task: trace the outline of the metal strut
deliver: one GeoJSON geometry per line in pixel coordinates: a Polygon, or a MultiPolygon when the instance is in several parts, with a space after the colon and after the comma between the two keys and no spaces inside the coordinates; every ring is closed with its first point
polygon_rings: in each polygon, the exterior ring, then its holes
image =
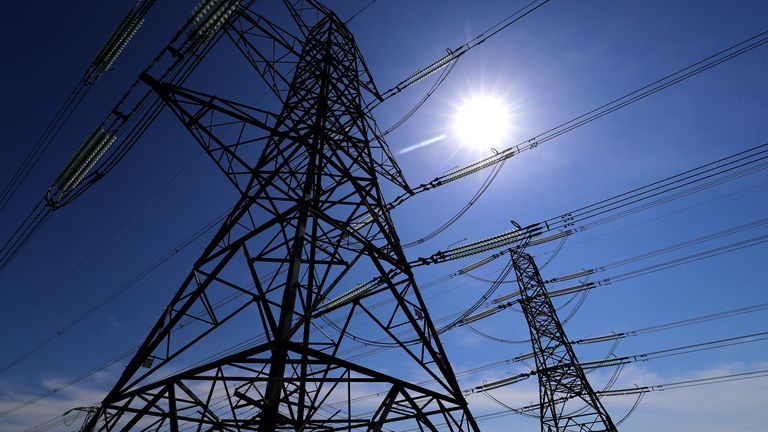
{"type": "Polygon", "coordinates": [[[277,114],[143,77],[184,125],[241,195],[231,212],[89,423],[85,430],[137,430],[372,431],[394,429],[478,431],[418,288],[383,198],[380,180],[398,186],[399,169],[374,131],[376,125],[366,112],[362,92],[372,82],[351,34],[338,16],[323,10],[316,23],[301,31],[303,40],[281,112],[277,114]],[[361,274],[377,275],[382,288],[358,296],[322,315],[327,300],[349,289],[361,274]],[[361,344],[346,332],[352,328],[392,344],[385,360],[354,356],[361,344]],[[210,358],[213,347],[230,345],[236,337],[249,341],[237,351],[210,358]],[[427,386],[414,383],[414,372],[435,382],[427,386]],[[376,400],[357,401],[356,395],[376,391],[376,400]],[[356,229],[355,221],[371,216],[371,223],[356,229]],[[340,324],[338,328],[325,325],[325,316],[340,324]],[[400,337],[403,329],[411,329],[407,340],[400,337]]]}
{"type": "Polygon", "coordinates": [[[580,432],[617,431],[616,427],[587,379],[559,320],[556,310],[547,294],[546,287],[532,256],[518,249],[511,249],[510,251],[520,290],[520,303],[529,327],[539,382],[541,428],[542,432],[552,432],[575,431],[580,432]]]}

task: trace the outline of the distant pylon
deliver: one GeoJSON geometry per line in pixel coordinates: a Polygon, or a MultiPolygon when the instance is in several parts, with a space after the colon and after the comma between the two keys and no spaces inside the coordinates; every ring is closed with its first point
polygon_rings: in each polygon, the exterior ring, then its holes
{"type": "Polygon", "coordinates": [[[588,381],[559,320],[556,310],[549,297],[543,280],[532,256],[520,250],[512,249],[511,254],[520,290],[520,304],[528,324],[536,365],[540,397],[540,416],[542,432],[588,431],[592,432],[605,431],[616,432],[616,427],[588,381]]]}
{"type": "Polygon", "coordinates": [[[293,76],[278,114],[145,78],[242,195],[86,428],[90,430],[289,430],[304,431],[361,430],[478,430],[442,346],[404,254],[381,191],[380,180],[408,189],[384,142],[377,138],[375,124],[364,106],[362,90],[377,93],[349,30],[334,13],[320,9],[321,17],[306,32],[293,76]],[[361,349],[372,346],[388,348],[378,356],[362,356],[361,349]],[[434,380],[433,386],[418,385],[425,377],[434,380]]]}

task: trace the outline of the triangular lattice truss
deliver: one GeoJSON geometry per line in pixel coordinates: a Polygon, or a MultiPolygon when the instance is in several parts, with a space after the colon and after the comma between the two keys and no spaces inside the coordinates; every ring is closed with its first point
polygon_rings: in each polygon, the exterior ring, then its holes
{"type": "Polygon", "coordinates": [[[381,190],[380,180],[408,189],[364,106],[363,93],[378,95],[350,32],[334,14],[317,6],[310,11],[317,18],[310,27],[302,16],[310,9],[285,2],[301,34],[285,46],[285,53],[256,48],[268,32],[289,34],[248,9],[238,9],[226,29],[262,73],[284,105],[277,114],[145,78],[241,193],[241,197],[97,412],[86,427],[93,430],[446,430],[477,430],[476,424],[469,412],[400,245],[381,190]],[[366,356],[372,345],[387,352],[379,356],[366,356]],[[281,83],[293,68],[290,83],[281,83]]]}
{"type": "Polygon", "coordinates": [[[511,249],[511,254],[520,290],[520,303],[529,327],[539,383],[541,427],[542,432],[616,432],[616,427],[587,379],[559,320],[556,310],[547,294],[546,287],[532,256],[519,249],[511,249]]]}

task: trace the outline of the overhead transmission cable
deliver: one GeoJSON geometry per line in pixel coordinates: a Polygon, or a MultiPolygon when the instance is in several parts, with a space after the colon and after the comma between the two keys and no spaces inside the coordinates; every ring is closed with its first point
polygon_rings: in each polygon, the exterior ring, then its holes
{"type": "Polygon", "coordinates": [[[219,223],[225,219],[229,212],[225,212],[208,224],[197,231],[174,248],[125,283],[109,293],[106,296],[73,319],[46,338],[22,354],[0,367],[0,375],[22,362],[55,340],[62,336],[105,305],[109,303],[152,273],[188,246],[192,244],[210,230],[218,226],[219,223]]]}
{"type": "MultiPolygon", "coordinates": [[[[382,93],[378,99],[370,103],[367,107],[368,112],[373,109],[389,98],[401,92],[412,85],[442,70],[441,74],[421,99],[405,114],[388,128],[379,135],[383,138],[407,122],[427,101],[438,89],[442,85],[456,65],[459,58],[474,48],[485,42],[497,34],[509,27],[548,2],[550,0],[534,0],[507,16],[466,43],[452,50],[447,49],[448,53],[424,68],[413,73],[393,87],[382,93]]],[[[373,1],[363,8],[364,11],[373,1]]]]}
{"type": "MultiPolygon", "coordinates": [[[[467,266],[458,272],[455,272],[455,274],[450,274],[448,278],[455,276],[457,274],[461,274],[465,272],[486,264],[499,256],[503,255],[503,253],[497,253],[493,255],[482,259],[476,263],[471,264],[467,266]]],[[[481,251],[486,249],[480,248],[471,244],[469,245],[465,245],[460,248],[465,251],[471,251],[469,252],[480,250],[481,251]]],[[[505,239],[516,239],[516,234],[512,233],[510,234],[506,234],[502,236],[505,239]]],[[[496,242],[497,244],[492,245],[498,247],[498,241],[499,236],[494,237],[496,238],[491,238],[492,242],[496,242]]],[[[463,255],[454,253],[452,259],[456,258],[457,254],[460,259],[463,255]]],[[[480,241],[479,243],[483,244],[483,243],[487,244],[487,241],[480,241]]],[[[441,262],[445,262],[444,258],[441,262]]],[[[476,245],[479,242],[475,242],[476,245]]]]}
{"type": "Polygon", "coordinates": [[[551,0],[534,0],[498,22],[488,29],[476,36],[466,43],[452,50],[449,49],[446,55],[438,59],[426,67],[419,70],[413,73],[401,81],[393,87],[381,93],[380,98],[372,102],[366,107],[368,111],[372,110],[386,100],[414,84],[428,77],[446,67],[452,64],[462,56],[474,48],[485,42],[497,34],[525,17],[550,1],[551,0]]]}
{"type": "Polygon", "coordinates": [[[105,72],[111,69],[119,56],[142,25],[146,16],[154,4],[156,0],[139,0],[127,13],[119,24],[94,57],[86,71],[70,93],[23,160],[0,193],[0,213],[4,210],[11,199],[53,141],[94,85],[105,72]]]}
{"type": "MultiPolygon", "coordinates": [[[[587,269],[574,273],[558,276],[545,281],[545,283],[554,283],[567,281],[580,278],[586,275],[590,275],[637,262],[707,242],[763,226],[768,224],[768,218],[762,218],[757,220],[725,229],[684,241],[643,253],[632,257],[626,258],[592,268],[587,269]]],[[[750,238],[749,242],[762,240],[763,235],[750,238]]],[[[737,245],[743,244],[741,241],[732,244],[737,245]]]]}
{"type": "MultiPolygon", "coordinates": [[[[23,220],[16,231],[0,249],[0,272],[14,258],[53,210],[71,203],[116,166],[143,135],[163,108],[163,103],[153,90],[144,88],[145,92],[136,95],[143,83],[140,78],[135,80],[106,117],[88,136],[83,144],[61,171],[45,196],[43,206],[38,205],[23,220]]],[[[176,85],[184,82],[221,37],[220,28],[229,18],[234,10],[231,6],[239,0],[206,0],[215,6],[208,8],[197,7],[182,27],[142,72],[158,76],[160,80],[176,85]]],[[[246,0],[250,3],[256,0],[246,0]]]]}
{"type": "Polygon", "coordinates": [[[427,101],[438,89],[448,77],[453,70],[457,63],[453,61],[447,68],[442,71],[440,75],[432,86],[418,102],[405,114],[380,134],[381,137],[385,137],[396,130],[408,121],[427,101]]]}
{"type": "MultiPolygon", "coordinates": [[[[718,159],[714,161],[632,190],[597,202],[570,212],[530,225],[526,230],[536,237],[530,244],[538,245],[580,232],[669,202],[760,171],[768,168],[768,143],[718,159]]],[[[454,247],[417,260],[421,265],[438,263],[466,256],[479,252],[507,247],[514,238],[514,232],[506,231],[483,240],[454,247]],[[446,252],[464,250],[474,244],[482,244],[483,248],[475,248],[471,253],[460,256],[447,256],[446,252]]]]}
{"type": "MultiPolygon", "coordinates": [[[[568,294],[587,293],[594,287],[607,285],[640,276],[742,249],[768,242],[768,235],[758,235],[750,238],[671,260],[623,273],[619,275],[594,282],[582,281],[578,285],[548,291],[550,296],[557,297],[568,294]]],[[[501,296],[492,301],[495,306],[470,316],[478,308],[470,308],[457,319],[447,326],[441,328],[442,333],[455,326],[463,326],[480,335],[498,342],[511,343],[525,343],[529,340],[510,341],[485,334],[473,328],[470,324],[476,321],[487,318],[503,310],[507,310],[518,301],[510,300],[520,295],[518,290],[501,296]]],[[[724,230],[674,245],[666,247],[625,260],[618,261],[616,266],[629,264],[637,261],[684,248],[760,226],[764,225],[767,221],[759,220],[753,222],[724,230]]],[[[444,282],[458,275],[467,273],[504,255],[504,251],[497,253],[464,267],[458,271],[437,279],[421,288],[426,289],[438,283],[444,282]]],[[[549,283],[587,277],[595,273],[595,270],[583,270],[578,272],[550,280],[549,283]]],[[[581,296],[577,305],[569,315],[568,320],[574,314],[585,300],[585,296],[581,296]]],[[[498,286],[499,280],[493,281],[494,286],[498,286]]],[[[572,302],[576,297],[572,297],[566,304],[572,302]]]]}
{"type": "MultiPolygon", "coordinates": [[[[676,191],[675,198],[704,190],[732,180],[764,170],[768,165],[768,143],[764,143],[662,179],[600,201],[567,213],[543,221],[548,231],[558,229],[570,228],[576,223],[591,218],[605,214],[618,209],[632,205],[649,198],[660,197],[667,193],[676,191]]],[[[663,202],[663,198],[659,198],[654,204],[663,202]]]]}
{"type": "MultiPolygon", "coordinates": [[[[589,291],[597,287],[606,286],[619,282],[706,259],[766,243],[768,242],[768,234],[764,234],[684,256],[626,272],[595,281],[582,281],[574,285],[563,288],[550,288],[546,294],[550,297],[555,297],[589,291]]],[[[503,295],[493,300],[494,306],[467,318],[465,323],[470,323],[479,317],[486,317],[510,308],[518,302],[519,291],[514,291],[503,295]]],[[[614,266],[598,270],[601,268],[583,270],[549,281],[549,283],[574,279],[604,271],[614,266]]],[[[641,255],[639,259],[632,258],[619,265],[624,265],[652,255],[641,255]]]]}
{"type": "MultiPolygon", "coordinates": [[[[635,395],[645,393],[709,385],[763,378],[768,378],[768,369],[761,369],[752,371],[699,378],[650,385],[640,386],[629,388],[595,392],[599,397],[608,396],[608,397],[617,396],[635,395]]],[[[479,420],[485,420],[493,418],[497,418],[512,414],[519,414],[522,412],[536,412],[540,406],[539,404],[532,404],[527,406],[511,410],[507,409],[493,413],[481,415],[476,417],[479,420]]]]}
{"type": "Polygon", "coordinates": [[[22,432],[46,432],[51,431],[63,426],[68,427],[72,426],[74,422],[88,415],[84,412],[77,411],[75,412],[69,412],[52,418],[45,422],[31,428],[26,429],[22,432]]]}
{"type": "Polygon", "coordinates": [[[355,19],[364,12],[378,0],[371,0],[363,6],[354,13],[348,18],[344,21],[345,25],[350,23],[351,21],[355,19]]]}
{"type": "Polygon", "coordinates": [[[503,162],[494,167],[479,188],[468,202],[457,212],[450,218],[440,226],[428,234],[416,240],[402,244],[402,248],[409,248],[420,244],[430,240],[436,237],[449,228],[461,218],[478,201],[492,184],[503,168],[504,164],[503,162]]]}
{"type": "MultiPolygon", "coordinates": [[[[573,127],[564,129],[557,134],[561,134],[604,115],[692,76],[764,44],[768,39],[765,32],[720,52],[665,78],[614,101],[619,101],[637,93],[635,97],[615,107],[600,114],[597,109],[551,130],[554,134],[556,129],[561,129],[566,125],[574,123],[573,127]],[[592,113],[591,120],[586,119],[592,113]],[[651,88],[656,83],[655,90],[651,88]]],[[[456,180],[488,167],[517,154],[517,148],[534,148],[550,134],[545,133],[517,146],[505,150],[492,157],[459,169],[453,170],[447,174],[417,188],[413,192],[418,193],[456,180]]],[[[159,112],[161,105],[157,102],[153,109],[143,115],[143,127],[134,127],[133,139],[127,145],[121,146],[122,151],[113,153],[111,163],[105,164],[104,168],[95,170],[97,175],[90,174],[90,181],[85,183],[76,191],[71,191],[68,199],[61,201],[56,205],[64,205],[81,195],[89,185],[96,181],[115,166],[115,165],[135,143],[149,124],[159,112]]],[[[26,241],[10,238],[6,244],[0,257],[0,270],[13,258],[26,241]]],[[[404,89],[403,85],[415,83],[413,77],[421,77],[418,81],[447,65],[450,61],[441,65],[439,61],[421,71],[416,73],[388,92],[395,94],[404,89]]],[[[470,48],[475,46],[507,27],[543,4],[537,5],[532,9],[506,22],[498,24],[490,32],[486,32],[482,38],[476,40],[474,44],[467,44],[470,48]]],[[[400,196],[390,204],[390,208],[394,208],[413,195],[409,193],[400,196]]],[[[30,225],[32,220],[41,220],[45,216],[30,214],[21,226],[30,225]]],[[[34,232],[37,226],[34,226],[24,232],[34,232]]],[[[196,59],[201,59],[204,55],[197,55],[196,59]]],[[[210,43],[205,52],[211,48],[210,43]]],[[[36,222],[38,226],[43,222],[36,222]]],[[[132,88],[138,85],[137,81],[132,88]]],[[[47,212],[43,208],[42,213],[47,212]]],[[[604,107],[609,108],[607,103],[604,107]]]]}
{"type": "Polygon", "coordinates": [[[502,162],[524,151],[533,149],[546,142],[654,94],[723,63],[762,46],[768,43],[768,31],[764,31],[716,53],[639,88],[550,129],[516,145],[499,151],[493,155],[479,161],[452,170],[399,196],[391,202],[390,209],[398,206],[416,194],[450,183],[502,162]]]}
{"type": "MultiPolygon", "coordinates": [[[[173,182],[187,169],[193,164],[202,153],[197,153],[193,158],[179,168],[174,175],[173,175],[149,197],[128,217],[124,220],[103,239],[84,257],[69,271],[53,284],[30,304],[9,321],[4,327],[0,328],[0,336],[11,328],[20,320],[29,313],[46,298],[68,278],[84,265],[87,260],[93,256],[112,238],[129,223],[133,220],[154,200],[159,196],[161,192],[173,182]]],[[[184,242],[184,248],[191,243],[184,242]]],[[[221,221],[221,215],[216,219],[221,221]]],[[[177,247],[174,251],[181,251],[177,247]]],[[[211,227],[210,223],[205,226],[211,227]]]]}
{"type": "MultiPolygon", "coordinates": [[[[663,218],[686,211],[727,198],[768,185],[768,182],[761,182],[756,184],[703,201],[681,208],[626,226],[603,233],[589,238],[574,242],[573,244],[580,244],[635,227],[663,218]]],[[[569,237],[563,237],[554,250],[546,253],[550,256],[545,263],[538,267],[542,269],[561,251],[569,237]]],[[[478,281],[488,283],[493,283],[493,280],[474,275],[468,272],[462,275],[478,281]]],[[[582,229],[577,230],[582,232],[582,229]]]]}
{"type": "MultiPolygon", "coordinates": [[[[642,199],[638,194],[648,190],[652,191],[651,195],[657,197],[660,192],[655,188],[661,185],[672,184],[672,188],[676,186],[676,182],[684,178],[686,183],[691,181],[689,176],[696,173],[703,173],[707,175],[698,177],[712,178],[722,172],[728,173],[733,163],[738,162],[744,164],[757,157],[763,158],[763,152],[768,152],[768,144],[757,147],[728,156],[692,169],[622,194],[616,195],[611,198],[599,201],[592,205],[583,207],[576,211],[567,213],[559,217],[548,219],[549,221],[564,220],[568,223],[573,222],[571,215],[588,212],[590,208],[601,207],[599,211],[605,211],[604,205],[625,200],[630,196],[635,201],[642,199]],[[719,171],[714,174],[710,171],[715,168],[719,171]],[[750,159],[744,159],[747,155],[750,159]]],[[[462,250],[469,252],[476,253],[495,248],[501,248],[508,244],[517,237],[512,233],[506,233],[500,236],[491,237],[490,242],[486,240],[467,245],[461,245],[462,250]],[[479,244],[486,245],[481,248],[475,245],[479,244]]],[[[447,280],[485,265],[505,254],[504,252],[497,252],[476,262],[466,266],[457,271],[440,279],[447,280]]],[[[15,359],[20,361],[30,356],[49,343],[57,338],[52,336],[49,340],[43,341],[21,357],[15,359]]],[[[155,269],[168,259],[167,255],[134,278],[139,280],[155,269]]],[[[220,222],[221,216],[198,231],[199,235],[211,229],[220,222]]],[[[110,293],[107,298],[112,299],[127,289],[120,287],[118,294],[110,293]]],[[[463,255],[454,253],[453,258],[463,258],[463,255]]],[[[5,370],[11,365],[0,368],[0,373],[5,370]]],[[[444,252],[440,262],[446,262],[444,252]]],[[[623,275],[623,279],[632,275],[623,275]]],[[[67,330],[73,326],[67,325],[67,330]]],[[[555,229],[551,225],[549,229],[555,229]]],[[[621,205],[627,204],[622,201],[621,205]]],[[[88,310],[97,310],[93,308],[88,310]]]]}
{"type": "MultiPolygon", "coordinates": [[[[603,368],[618,366],[617,371],[621,370],[624,365],[636,362],[654,360],[671,356],[690,354],[715,349],[727,348],[740,345],[768,340],[768,332],[755,333],[693,344],[673,347],[641,354],[611,358],[596,361],[581,363],[585,370],[592,371],[603,368]]],[[[486,393],[496,389],[517,383],[537,374],[535,370],[491,382],[486,382],[482,385],[463,390],[464,394],[468,396],[486,393]]],[[[523,361],[532,358],[533,354],[531,353],[491,364],[495,366],[506,366],[512,363],[523,361]]],[[[603,390],[597,394],[607,394],[616,382],[618,374],[615,373],[603,390]]],[[[487,365],[467,370],[467,372],[474,373],[490,369],[487,365]]],[[[363,400],[372,396],[360,396],[354,400],[363,400]]],[[[622,390],[618,393],[625,394],[626,390],[622,390]]],[[[428,383],[434,380],[427,380],[422,383],[428,383]]],[[[685,381],[682,383],[689,383],[692,381],[685,381]]],[[[744,374],[736,374],[740,377],[744,374]]],[[[701,381],[709,381],[708,378],[701,381]]],[[[699,383],[699,380],[692,380],[699,383]]]]}
{"type": "MultiPolygon", "coordinates": [[[[394,209],[415,195],[455,181],[501,163],[525,150],[534,149],[540,144],[555,138],[663,90],[720,64],[759,47],[768,42],[768,31],[765,31],[677,71],[604,104],[588,112],[547,130],[517,145],[495,153],[494,155],[463,167],[455,168],[428,183],[423,184],[395,198],[388,206],[389,210],[394,209]]],[[[403,247],[411,247],[432,239],[444,231],[463,216],[488,188],[496,176],[488,176],[492,180],[483,184],[469,202],[445,223],[425,236],[406,243],[403,247]]],[[[373,219],[369,217],[357,222],[361,225],[369,223],[373,219]]]]}
{"type": "MultiPolygon", "coordinates": [[[[557,297],[569,294],[583,293],[576,306],[568,316],[565,321],[569,320],[586,300],[586,294],[593,288],[610,284],[704,259],[756,245],[768,242],[768,235],[761,235],[740,241],[653,265],[594,282],[583,281],[576,285],[565,288],[550,290],[547,295],[551,297],[557,297]]],[[[496,290],[509,273],[508,265],[489,289],[474,305],[467,308],[448,324],[438,327],[438,335],[458,326],[466,326],[476,321],[487,318],[511,307],[518,302],[519,291],[512,292],[501,296],[491,301],[496,305],[479,312],[475,313],[496,290]]],[[[702,237],[644,254],[636,258],[620,261],[622,266],[636,261],[683,248],[759,226],[767,221],[757,221],[752,223],[725,230],[702,237]]],[[[351,338],[371,346],[390,346],[369,339],[354,335],[351,331],[346,332],[351,338]]],[[[570,275],[566,278],[557,278],[548,282],[568,280],[591,275],[596,271],[585,270],[570,275]]],[[[341,330],[331,321],[325,318],[326,322],[337,330],[341,330]]],[[[470,327],[471,330],[491,339],[492,337],[470,327]]],[[[400,342],[404,344],[416,343],[414,339],[400,342]]],[[[491,260],[483,259],[481,265],[485,264],[491,260]]],[[[495,259],[501,254],[495,254],[491,259],[495,259]]],[[[477,268],[477,264],[469,264],[473,268],[477,268]]],[[[522,340],[514,343],[523,343],[528,341],[522,340]]],[[[438,281],[447,281],[446,277],[438,281]]],[[[572,297],[567,304],[576,298],[572,297]]],[[[457,273],[467,273],[461,270],[457,273]]]]}
{"type": "MultiPolygon", "coordinates": [[[[147,92],[126,112],[120,112],[135,89],[142,83],[138,78],[129,88],[101,125],[94,131],[81,149],[80,160],[77,153],[57,179],[58,192],[52,195],[50,191],[46,200],[39,203],[20,225],[15,234],[10,237],[0,250],[0,271],[14,258],[50,214],[52,209],[68,204],[78,197],[95,182],[111,171],[135,144],[161,110],[162,104],[152,91],[147,92]],[[131,128],[122,140],[100,165],[95,167],[97,161],[104,155],[115,140],[119,132],[131,128]],[[76,169],[84,164],[85,168],[76,169]]],[[[201,18],[199,4],[187,22],[177,33],[166,48],[162,50],[143,72],[148,72],[161,62],[163,58],[171,55],[175,59],[161,75],[160,80],[168,79],[177,84],[183,82],[212,47],[220,35],[218,30],[229,16],[228,14],[214,14],[210,17],[218,20],[218,24],[211,26],[208,33],[201,36],[189,30],[196,22],[199,27],[201,18]],[[174,48],[174,44],[184,35],[188,35],[178,48],[174,48]],[[196,50],[201,51],[196,55],[188,56],[196,50]]],[[[218,6],[231,12],[230,4],[233,0],[214,0],[219,5],[211,9],[214,13],[218,6]]],[[[507,19],[509,23],[504,28],[516,20],[514,15],[507,19]]],[[[398,92],[405,88],[401,86],[398,92]]],[[[496,29],[499,24],[491,28],[496,29]]]]}
{"type": "MultiPolygon", "coordinates": [[[[716,321],[768,310],[768,303],[761,303],[717,312],[654,325],[637,329],[618,332],[612,332],[604,335],[587,337],[571,340],[570,344],[594,344],[680,328],[688,326],[716,321]]],[[[57,386],[56,391],[49,391],[43,392],[26,401],[22,402],[19,407],[12,407],[12,411],[0,413],[1,417],[33,404],[42,399],[50,396],[110,366],[127,357],[134,352],[137,347],[134,348],[108,360],[101,364],[57,386]]],[[[468,369],[456,371],[457,378],[490,370],[500,367],[504,367],[533,358],[533,353],[525,353],[512,358],[495,361],[468,369]]],[[[214,358],[219,354],[237,350],[240,347],[252,342],[252,339],[233,346],[216,354],[212,354],[209,358],[214,358]]]]}
{"type": "MultiPolygon", "coordinates": [[[[632,363],[649,361],[676,356],[690,354],[717,349],[730,348],[736,346],[768,340],[768,331],[764,331],[725,338],[684,345],[679,345],[663,349],[638,354],[613,357],[601,360],[580,362],[581,367],[586,371],[610,367],[621,366],[632,363]]],[[[464,390],[465,394],[484,392],[501,388],[518,383],[537,374],[536,369],[528,372],[521,373],[493,381],[464,390]]]]}
{"type": "MultiPolygon", "coordinates": [[[[645,386],[625,389],[596,391],[597,396],[614,396],[635,395],[659,391],[671,390],[683,388],[755,379],[768,378],[768,369],[754,371],[687,380],[645,386]]],[[[502,410],[475,416],[475,419],[479,422],[500,418],[515,414],[529,417],[540,410],[540,404],[537,403],[522,407],[516,408],[501,402],[499,403],[503,406],[502,410]]],[[[416,432],[420,430],[418,428],[402,431],[405,432],[416,432]]],[[[631,411],[639,404],[636,401],[631,411]]]]}

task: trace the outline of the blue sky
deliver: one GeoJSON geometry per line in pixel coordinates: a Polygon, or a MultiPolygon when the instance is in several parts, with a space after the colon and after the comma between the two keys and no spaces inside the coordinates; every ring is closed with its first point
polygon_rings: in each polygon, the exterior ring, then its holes
{"type": "MultiPolygon", "coordinates": [[[[503,97],[512,112],[509,145],[517,143],[765,29],[767,5],[752,1],[604,2],[555,0],[463,57],[442,87],[411,120],[387,138],[394,153],[445,133],[447,138],[397,157],[410,183],[422,183],[449,169],[491,154],[489,146],[463,147],[451,130],[454,114],[463,99],[479,93],[503,97]]],[[[478,239],[510,228],[510,218],[527,225],[767,141],[766,102],[768,98],[768,47],[762,47],[510,160],[483,198],[457,223],[433,241],[407,251],[410,257],[424,256],[465,238],[478,239]]],[[[231,205],[236,195],[174,117],[165,112],[120,167],[76,203],[57,212],[0,278],[0,324],[2,328],[44,292],[53,290],[33,311],[1,335],[0,363],[7,363],[56,331],[102,297],[131,278],[231,205]]],[[[0,161],[1,182],[11,174],[131,2],[17,2],[6,7],[7,22],[0,30],[2,53],[4,156],[0,161]]],[[[596,289],[565,328],[572,338],[629,330],[768,301],[765,291],[767,248],[761,245],[596,289]]],[[[87,370],[141,342],[205,243],[205,237],[26,361],[0,375],[0,411],[87,370]]],[[[543,273],[545,278],[601,265],[765,217],[767,173],[761,172],[573,236],[543,273]]],[[[524,5],[520,1],[438,1],[406,2],[379,0],[349,25],[380,88],[385,89],[524,5]]],[[[76,113],[0,219],[4,237],[47,188],[58,170],[146,63],[178,27],[195,3],[159,1],[136,39],[76,113]]],[[[758,431],[767,419],[768,379],[649,394],[620,430],[637,431],[660,426],[669,430],[758,431]]],[[[768,344],[758,343],[636,364],[622,372],[617,388],[768,368],[768,344]]],[[[472,196],[483,180],[482,174],[419,196],[392,213],[403,241],[421,237],[445,221],[472,196]]],[[[635,354],[690,343],[765,331],[766,313],[759,313],[627,339],[616,354],[635,354]]],[[[232,48],[221,44],[186,85],[251,103],[265,90],[232,48]]],[[[96,403],[123,367],[119,363],[80,383],[0,420],[0,430],[22,430],[75,406],[96,403]]],[[[461,329],[446,334],[443,341],[456,370],[528,352],[526,344],[496,344],[461,329]]],[[[434,317],[449,315],[477,298],[488,285],[469,279],[456,279],[423,292],[434,317]]],[[[427,81],[392,99],[374,113],[382,129],[388,127],[413,106],[431,84],[427,81]]],[[[522,315],[507,311],[478,326],[496,337],[520,339],[527,333],[522,315]]],[[[534,380],[495,393],[512,406],[524,405],[537,398],[534,380]]],[[[484,430],[538,430],[535,420],[512,416],[484,423],[484,430]]],[[[419,270],[416,277],[422,284],[448,273],[466,262],[419,270]]],[[[509,367],[461,380],[467,387],[523,370],[509,367]]],[[[678,256],[766,233],[764,227],[685,251],[678,256]]],[[[622,418],[635,400],[614,397],[605,403],[615,418],[622,418]]],[[[602,358],[609,347],[576,348],[583,361],[602,358]]],[[[484,397],[472,396],[469,405],[479,413],[499,409],[484,397]]],[[[345,18],[365,2],[327,2],[345,18]]],[[[590,377],[601,389],[610,374],[598,372],[590,377]]],[[[491,278],[500,267],[495,264],[476,273],[491,278]]],[[[553,244],[532,251],[547,258],[553,244]]]]}

